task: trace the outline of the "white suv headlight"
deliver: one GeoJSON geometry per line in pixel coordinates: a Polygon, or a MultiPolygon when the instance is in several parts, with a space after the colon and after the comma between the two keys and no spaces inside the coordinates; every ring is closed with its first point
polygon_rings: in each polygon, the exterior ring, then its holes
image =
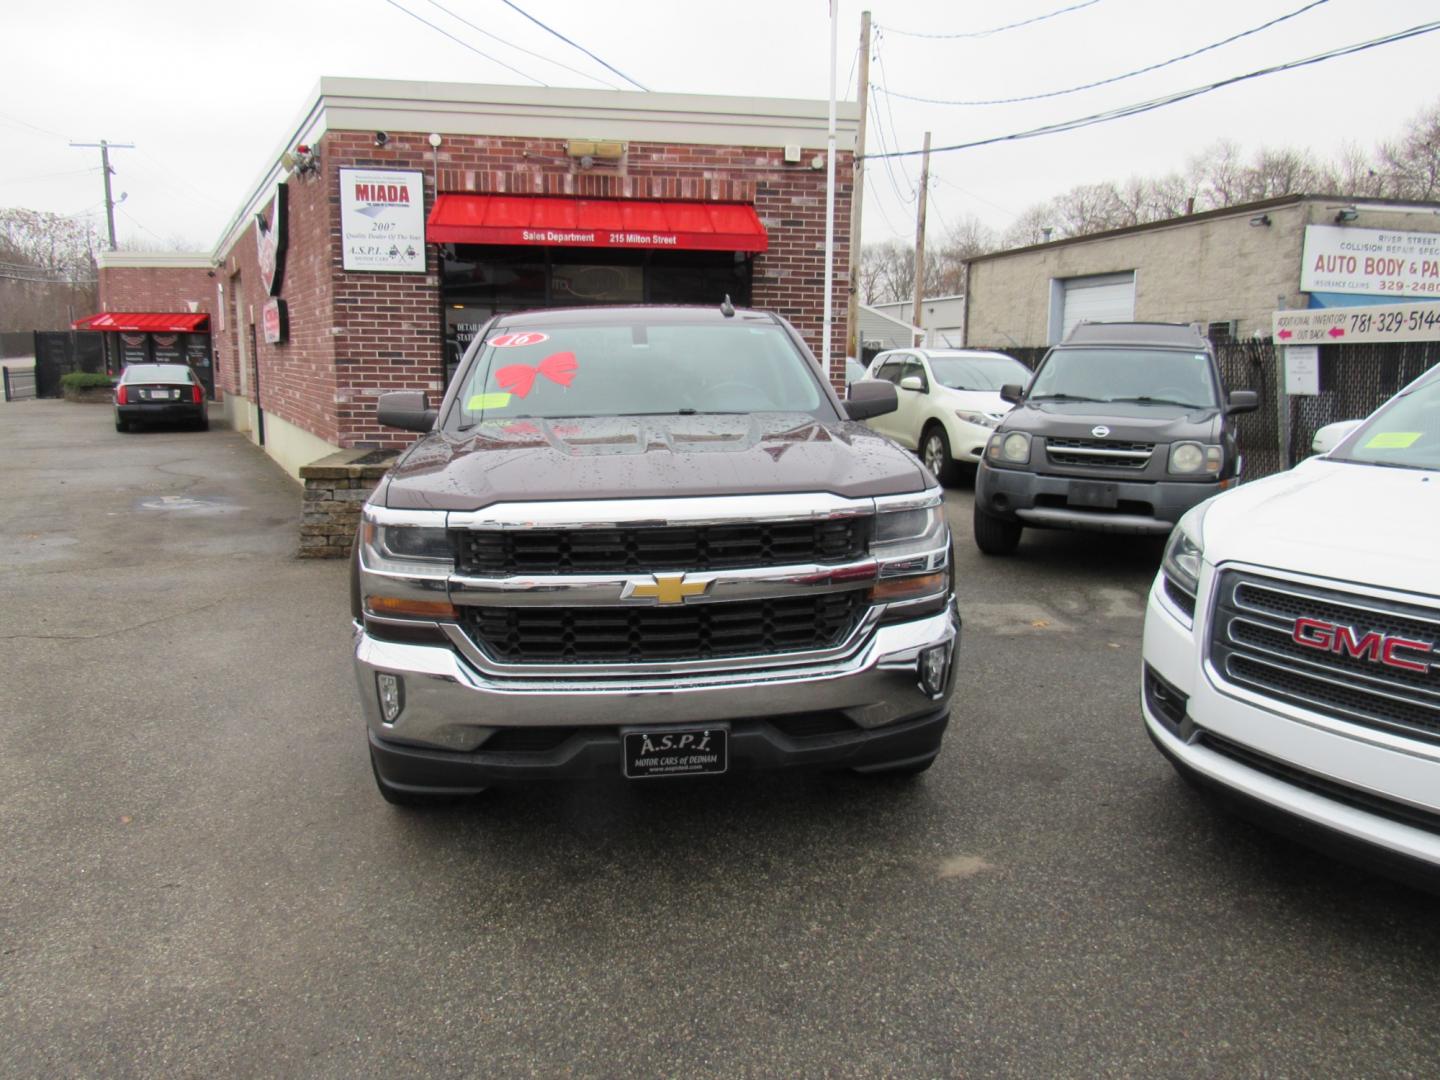
{"type": "Polygon", "coordinates": [[[1172,595],[1170,599],[1193,619],[1199,588],[1199,579],[1204,556],[1203,525],[1211,500],[1206,500],[1185,513],[1170,534],[1162,561],[1161,573],[1166,585],[1166,592],[1178,591],[1179,597],[1172,595]]]}
{"type": "Polygon", "coordinates": [[[993,416],[981,412],[956,410],[955,414],[961,421],[982,427],[992,429],[997,427],[1002,417],[993,416]]]}

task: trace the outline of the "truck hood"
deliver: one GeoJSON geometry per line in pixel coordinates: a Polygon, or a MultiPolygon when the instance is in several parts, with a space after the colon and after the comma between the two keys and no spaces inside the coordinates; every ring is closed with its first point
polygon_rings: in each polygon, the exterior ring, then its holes
{"type": "Polygon", "coordinates": [[[1203,522],[1204,559],[1215,564],[1232,560],[1395,590],[1440,596],[1440,561],[1435,558],[1440,527],[1440,472],[1381,467],[1334,461],[1315,456],[1290,471],[1243,486],[1214,500],[1203,522]]]}
{"type": "Polygon", "coordinates": [[[1011,411],[1001,425],[1000,431],[1021,431],[1044,437],[1069,438],[1093,438],[1092,429],[1102,424],[1110,429],[1107,438],[1117,441],[1164,443],[1185,440],[1218,441],[1221,413],[1217,407],[1188,408],[1177,406],[1129,403],[1070,402],[1024,402],[1011,411]]]}
{"type": "Polygon", "coordinates": [[[853,498],[922,491],[928,479],[916,459],[857,422],[821,422],[806,414],[770,413],[766,414],[537,419],[484,423],[466,432],[433,432],[419,441],[399,459],[375,497],[378,503],[397,509],[475,510],[504,502],[825,492],[853,498]]]}

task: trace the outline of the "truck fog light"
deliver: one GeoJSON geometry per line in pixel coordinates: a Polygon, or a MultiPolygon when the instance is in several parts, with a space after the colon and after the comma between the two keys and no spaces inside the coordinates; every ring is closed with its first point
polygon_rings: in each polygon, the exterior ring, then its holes
{"type": "Polygon", "coordinates": [[[378,673],[376,677],[378,694],[384,723],[393,724],[404,708],[404,691],[402,679],[397,675],[386,673],[378,673]]]}
{"type": "Polygon", "coordinates": [[[920,655],[919,662],[920,684],[923,691],[933,698],[937,698],[943,693],[950,659],[950,646],[946,644],[928,649],[920,655]]]}

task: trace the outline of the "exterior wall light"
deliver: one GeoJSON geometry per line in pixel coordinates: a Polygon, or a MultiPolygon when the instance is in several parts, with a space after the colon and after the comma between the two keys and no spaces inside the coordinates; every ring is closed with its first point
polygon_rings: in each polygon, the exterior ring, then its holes
{"type": "Polygon", "coordinates": [[[1272,225],[1272,220],[1268,214],[1262,214],[1249,218],[1249,225],[1252,227],[1268,227],[1272,225]]]}
{"type": "Polygon", "coordinates": [[[1355,221],[1359,215],[1358,210],[1352,206],[1347,206],[1339,209],[1334,218],[1335,223],[1347,223],[1355,221]]]}

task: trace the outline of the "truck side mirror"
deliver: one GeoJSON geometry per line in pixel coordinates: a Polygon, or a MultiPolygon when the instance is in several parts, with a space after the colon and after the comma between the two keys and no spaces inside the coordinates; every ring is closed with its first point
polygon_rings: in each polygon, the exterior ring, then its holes
{"type": "Polygon", "coordinates": [[[894,412],[898,407],[898,397],[895,385],[887,381],[866,381],[850,384],[849,396],[845,403],[845,411],[850,420],[861,420],[894,412]]]}
{"type": "Polygon", "coordinates": [[[1001,399],[1012,404],[1016,404],[1021,401],[1023,394],[1023,387],[1019,384],[1003,384],[999,392],[1001,399]]]}
{"type": "Polygon", "coordinates": [[[1229,393],[1226,413],[1233,414],[1252,412],[1258,409],[1259,403],[1258,395],[1255,391],[1245,390],[1236,390],[1229,393]]]}
{"type": "Polygon", "coordinates": [[[427,408],[425,391],[393,391],[380,395],[377,405],[377,414],[381,425],[423,433],[432,430],[438,415],[438,410],[427,408]]]}

